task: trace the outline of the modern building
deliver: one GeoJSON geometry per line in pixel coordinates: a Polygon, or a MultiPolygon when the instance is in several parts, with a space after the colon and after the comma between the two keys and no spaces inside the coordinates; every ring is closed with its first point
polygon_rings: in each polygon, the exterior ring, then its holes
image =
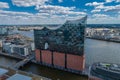
{"type": "Polygon", "coordinates": [[[36,61],[41,64],[44,65],[49,66],[55,68],[61,69],[62,70],[69,71],[71,72],[81,74],[85,67],[84,46],[84,36],[85,32],[86,22],[87,17],[86,16],[82,18],[77,20],[70,20],[65,22],[62,26],[58,27],[44,27],[40,29],[42,30],[34,30],[35,46],[36,61]]]}
{"type": "Polygon", "coordinates": [[[7,40],[9,41],[6,40],[2,42],[2,46],[3,44],[2,49],[3,51],[10,54],[14,53],[22,56],[26,56],[30,54],[32,50],[31,48],[31,44],[27,43],[25,43],[19,39],[16,39],[12,40],[7,40]]]}

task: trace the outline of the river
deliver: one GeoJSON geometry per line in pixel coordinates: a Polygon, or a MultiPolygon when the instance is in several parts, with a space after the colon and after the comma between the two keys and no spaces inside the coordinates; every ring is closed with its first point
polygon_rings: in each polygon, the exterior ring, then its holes
{"type": "MultiPolygon", "coordinates": [[[[90,65],[95,62],[102,62],[115,63],[120,64],[120,43],[117,43],[104,41],[89,39],[85,39],[85,53],[86,65],[90,65]]],[[[46,77],[52,78],[54,80],[58,80],[56,79],[61,80],[83,80],[80,75],[78,75],[62,71],[46,67],[31,63],[29,63],[22,68],[20,69],[22,70],[35,73],[46,77]]],[[[12,59],[1,56],[0,57],[0,65],[8,65],[6,66],[14,65],[17,61],[12,59]]],[[[27,32],[22,32],[22,34],[30,36],[32,37],[30,38],[33,38],[33,33],[32,35],[27,32]],[[27,35],[25,34],[27,33],[27,35]]]]}

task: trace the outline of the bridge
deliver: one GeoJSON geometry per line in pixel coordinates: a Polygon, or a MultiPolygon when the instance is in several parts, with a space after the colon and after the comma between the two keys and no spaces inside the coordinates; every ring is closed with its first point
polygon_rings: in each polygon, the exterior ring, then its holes
{"type": "Polygon", "coordinates": [[[17,63],[13,66],[14,69],[18,69],[26,64],[34,58],[34,56],[29,56],[27,57],[21,61],[17,63]]]}

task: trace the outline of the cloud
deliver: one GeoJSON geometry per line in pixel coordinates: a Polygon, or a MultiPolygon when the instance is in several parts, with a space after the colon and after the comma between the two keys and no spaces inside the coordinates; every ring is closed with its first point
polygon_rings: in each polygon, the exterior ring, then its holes
{"type": "MultiPolygon", "coordinates": [[[[51,14],[43,12],[45,13],[38,13],[34,14],[26,12],[20,12],[10,11],[0,10],[0,24],[60,24],[61,22],[61,24],[65,22],[66,20],[71,18],[74,19],[84,16],[82,15],[80,15],[83,14],[84,13],[80,12],[69,11],[69,9],[67,9],[69,12],[68,14],[73,14],[71,15],[75,14],[75,16],[65,15],[51,14]],[[76,14],[80,14],[79,16],[76,14]]],[[[70,11],[72,9],[71,7],[70,11]]]]}
{"type": "Polygon", "coordinates": [[[62,3],[64,1],[62,0],[58,0],[59,3],[62,3]]]}
{"type": "Polygon", "coordinates": [[[0,14],[2,14],[12,16],[20,16],[18,15],[23,16],[29,16],[33,15],[33,14],[26,12],[20,12],[8,11],[0,10],[0,14]]]}
{"type": "MultiPolygon", "coordinates": [[[[63,24],[66,20],[71,19],[75,18],[74,19],[81,17],[79,15],[75,17],[67,16],[63,15],[57,16],[59,15],[52,15],[49,17],[46,16],[49,14],[44,14],[44,13],[42,14],[38,13],[40,14],[35,14],[31,15],[25,14],[23,12],[20,14],[24,14],[24,16],[22,15],[21,17],[20,15],[14,16],[10,16],[7,14],[8,15],[3,14],[2,16],[0,13],[0,24],[9,24],[7,25],[11,24],[15,24],[13,25],[17,24],[15,25],[20,24],[24,24],[22,25],[26,24],[30,24],[28,25],[33,24],[63,24]]],[[[88,20],[88,25],[89,23],[94,24],[99,24],[97,23],[102,24],[109,24],[107,23],[115,24],[119,23],[120,19],[120,16],[119,15],[115,17],[110,17],[109,15],[101,14],[95,14],[91,16],[89,16],[87,22],[88,20]]]]}
{"type": "Polygon", "coordinates": [[[53,5],[55,6],[51,5],[41,5],[43,6],[39,6],[35,9],[39,10],[40,13],[49,13],[51,15],[55,15],[53,14],[58,15],[85,15],[87,13],[83,12],[78,12],[74,11],[75,9],[75,7],[69,7],[57,6],[53,5]]]}
{"type": "MultiPolygon", "coordinates": [[[[48,13],[41,13],[33,14],[25,12],[21,12],[9,11],[0,10],[0,24],[63,24],[66,20],[71,19],[77,19],[83,16],[79,15],[73,16],[65,15],[56,15],[58,14],[51,15],[48,13]]],[[[118,14],[116,17],[112,17],[108,15],[102,14],[93,14],[93,15],[88,17],[88,23],[95,24],[100,23],[98,24],[105,23],[103,24],[112,23],[110,24],[114,23],[112,24],[117,23],[115,24],[119,23],[120,19],[120,15],[118,11],[119,16],[118,14]]],[[[69,13],[69,14],[73,14],[76,12],[71,13],[73,12],[69,13]]]]}
{"type": "Polygon", "coordinates": [[[118,14],[115,16],[108,15],[104,14],[94,14],[90,16],[89,15],[87,22],[88,20],[88,24],[119,24],[120,22],[119,23],[120,19],[120,15],[118,14]]]}
{"type": "Polygon", "coordinates": [[[0,2],[0,9],[5,8],[9,8],[9,7],[8,3],[4,2],[0,2]]]}
{"type": "Polygon", "coordinates": [[[104,11],[120,11],[120,5],[115,5],[117,6],[109,6],[105,7],[104,11]]]}
{"type": "MultiPolygon", "coordinates": [[[[86,14],[87,13],[83,12],[77,10],[76,12],[76,7],[72,6],[74,7],[66,7],[62,6],[54,5],[49,4],[49,2],[52,0],[12,0],[13,5],[15,5],[19,7],[26,7],[35,6],[35,10],[39,11],[38,12],[34,14],[26,12],[13,11],[7,10],[0,10],[0,24],[6,24],[4,23],[9,24],[43,24],[48,23],[48,24],[52,23],[55,24],[64,23],[66,19],[73,18],[73,19],[86,15],[86,14]],[[4,20],[4,21],[1,20],[5,19],[4,20]]],[[[64,0],[59,0],[59,2],[61,2],[64,0]]]]}
{"type": "Polygon", "coordinates": [[[105,4],[102,2],[93,2],[91,3],[86,3],[85,6],[97,6],[105,4]]]}
{"type": "Polygon", "coordinates": [[[97,18],[101,18],[110,17],[108,15],[102,14],[94,14],[91,16],[97,18]]]}
{"type": "Polygon", "coordinates": [[[27,7],[40,5],[44,5],[45,3],[51,1],[49,0],[12,0],[12,3],[17,6],[22,7],[20,6],[25,7],[27,7]]]}
{"type": "MultiPolygon", "coordinates": [[[[120,11],[120,4],[117,5],[114,5],[114,6],[105,6],[104,4],[108,4],[104,2],[99,2],[99,3],[98,2],[88,3],[85,4],[86,6],[93,6],[95,8],[91,11],[91,13],[97,13],[97,12],[100,12],[103,11],[103,12],[117,12],[120,11]]],[[[105,2],[110,2],[114,0],[109,0],[105,2]]],[[[118,0],[115,0],[118,1],[118,0]]],[[[120,0],[119,1],[120,1],[120,0]]]]}
{"type": "Polygon", "coordinates": [[[117,17],[104,17],[100,18],[88,18],[87,22],[88,20],[88,24],[119,24],[120,22],[119,23],[120,19],[120,16],[119,18],[117,17]]]}
{"type": "MultiPolygon", "coordinates": [[[[67,7],[55,5],[46,4],[44,3],[51,1],[49,0],[12,0],[13,4],[17,6],[27,7],[34,6],[36,7],[34,8],[40,12],[38,13],[47,13],[51,16],[52,15],[85,15],[86,13],[85,12],[75,11],[77,9],[74,7],[67,7]]],[[[63,2],[63,0],[58,0],[59,2],[63,2]]]]}
{"type": "Polygon", "coordinates": [[[113,0],[104,0],[108,3],[115,1],[113,0]]]}
{"type": "Polygon", "coordinates": [[[15,16],[3,15],[1,16],[0,14],[0,24],[6,24],[4,25],[9,24],[7,25],[11,24],[15,25],[20,24],[24,24],[22,25],[26,24],[30,24],[28,25],[33,24],[58,24],[66,22],[65,21],[65,17],[63,16],[64,17],[60,16],[54,16],[56,15],[49,17],[51,18],[47,17],[44,17],[46,16],[38,15],[26,16],[22,16],[18,15],[20,16],[15,16]]]}
{"type": "Polygon", "coordinates": [[[116,2],[120,2],[120,0],[116,0],[116,2]]]}
{"type": "Polygon", "coordinates": [[[107,12],[112,11],[110,12],[115,11],[120,11],[120,5],[111,6],[107,6],[101,5],[96,7],[95,8],[95,9],[99,9],[104,11],[107,12]]]}
{"type": "MultiPolygon", "coordinates": [[[[52,23],[50,24],[55,24],[64,23],[66,19],[72,19],[70,18],[75,19],[80,17],[86,15],[86,13],[81,11],[78,11],[75,6],[71,7],[66,7],[57,5],[53,5],[49,4],[50,0],[12,0],[12,3],[17,6],[20,7],[26,7],[35,6],[35,10],[38,10],[38,13],[34,14],[26,12],[20,12],[10,11],[0,10],[0,24],[8,23],[9,24],[44,24],[48,23],[48,24],[52,23]]],[[[102,11],[106,12],[113,11],[117,11],[119,14],[120,9],[120,5],[110,6],[106,6],[103,4],[108,4],[106,3],[111,2],[110,0],[108,1],[106,0],[106,2],[97,2],[87,3],[84,5],[88,6],[92,6],[95,8],[90,12],[93,13],[98,13],[102,11]]],[[[88,20],[88,22],[95,23],[103,23],[101,22],[105,23],[108,22],[108,23],[112,21],[109,20],[114,20],[113,22],[116,23],[120,23],[116,20],[120,20],[120,16],[119,18],[117,18],[118,16],[117,14],[117,17],[112,17],[108,15],[102,14],[93,14],[88,20]],[[92,22],[93,21],[95,22],[92,22]]],[[[114,2],[120,2],[120,0],[114,0],[114,2]]],[[[58,0],[59,2],[63,2],[63,0],[58,0]]],[[[74,1],[76,0],[71,0],[74,1]]],[[[112,1],[113,3],[113,0],[112,1]]]]}
{"type": "Polygon", "coordinates": [[[95,9],[90,12],[92,13],[96,13],[102,11],[99,9],[95,9]]]}
{"type": "Polygon", "coordinates": [[[105,0],[106,3],[110,3],[114,1],[115,2],[120,2],[120,0],[105,0]]]}

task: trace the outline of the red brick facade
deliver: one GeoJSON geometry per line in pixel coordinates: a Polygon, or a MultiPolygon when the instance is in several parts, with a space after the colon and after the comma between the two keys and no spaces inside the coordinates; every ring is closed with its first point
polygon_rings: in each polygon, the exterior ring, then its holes
{"type": "Polygon", "coordinates": [[[61,67],[65,67],[65,54],[64,53],[54,52],[53,55],[54,60],[53,61],[54,65],[61,66],[61,67]]]}
{"type": "Polygon", "coordinates": [[[85,59],[84,55],[82,56],[77,55],[67,54],[65,58],[65,53],[53,52],[53,55],[51,51],[47,50],[41,50],[41,57],[40,56],[40,50],[37,49],[35,50],[36,54],[36,59],[39,63],[40,61],[40,60],[44,63],[48,64],[52,64],[53,62],[53,65],[58,66],[65,68],[65,65],[67,69],[77,70],[75,71],[79,70],[77,71],[83,71],[85,67],[85,59]],[[43,58],[41,59],[39,58],[43,58]]]}
{"type": "Polygon", "coordinates": [[[41,52],[42,58],[42,62],[50,64],[52,64],[52,52],[46,50],[42,50],[41,52]]]}
{"type": "Polygon", "coordinates": [[[75,55],[67,54],[67,68],[78,70],[82,71],[84,68],[84,56],[79,56],[75,55]]]}
{"type": "Polygon", "coordinates": [[[35,52],[36,61],[40,62],[40,50],[38,49],[36,49],[35,52]]]}

